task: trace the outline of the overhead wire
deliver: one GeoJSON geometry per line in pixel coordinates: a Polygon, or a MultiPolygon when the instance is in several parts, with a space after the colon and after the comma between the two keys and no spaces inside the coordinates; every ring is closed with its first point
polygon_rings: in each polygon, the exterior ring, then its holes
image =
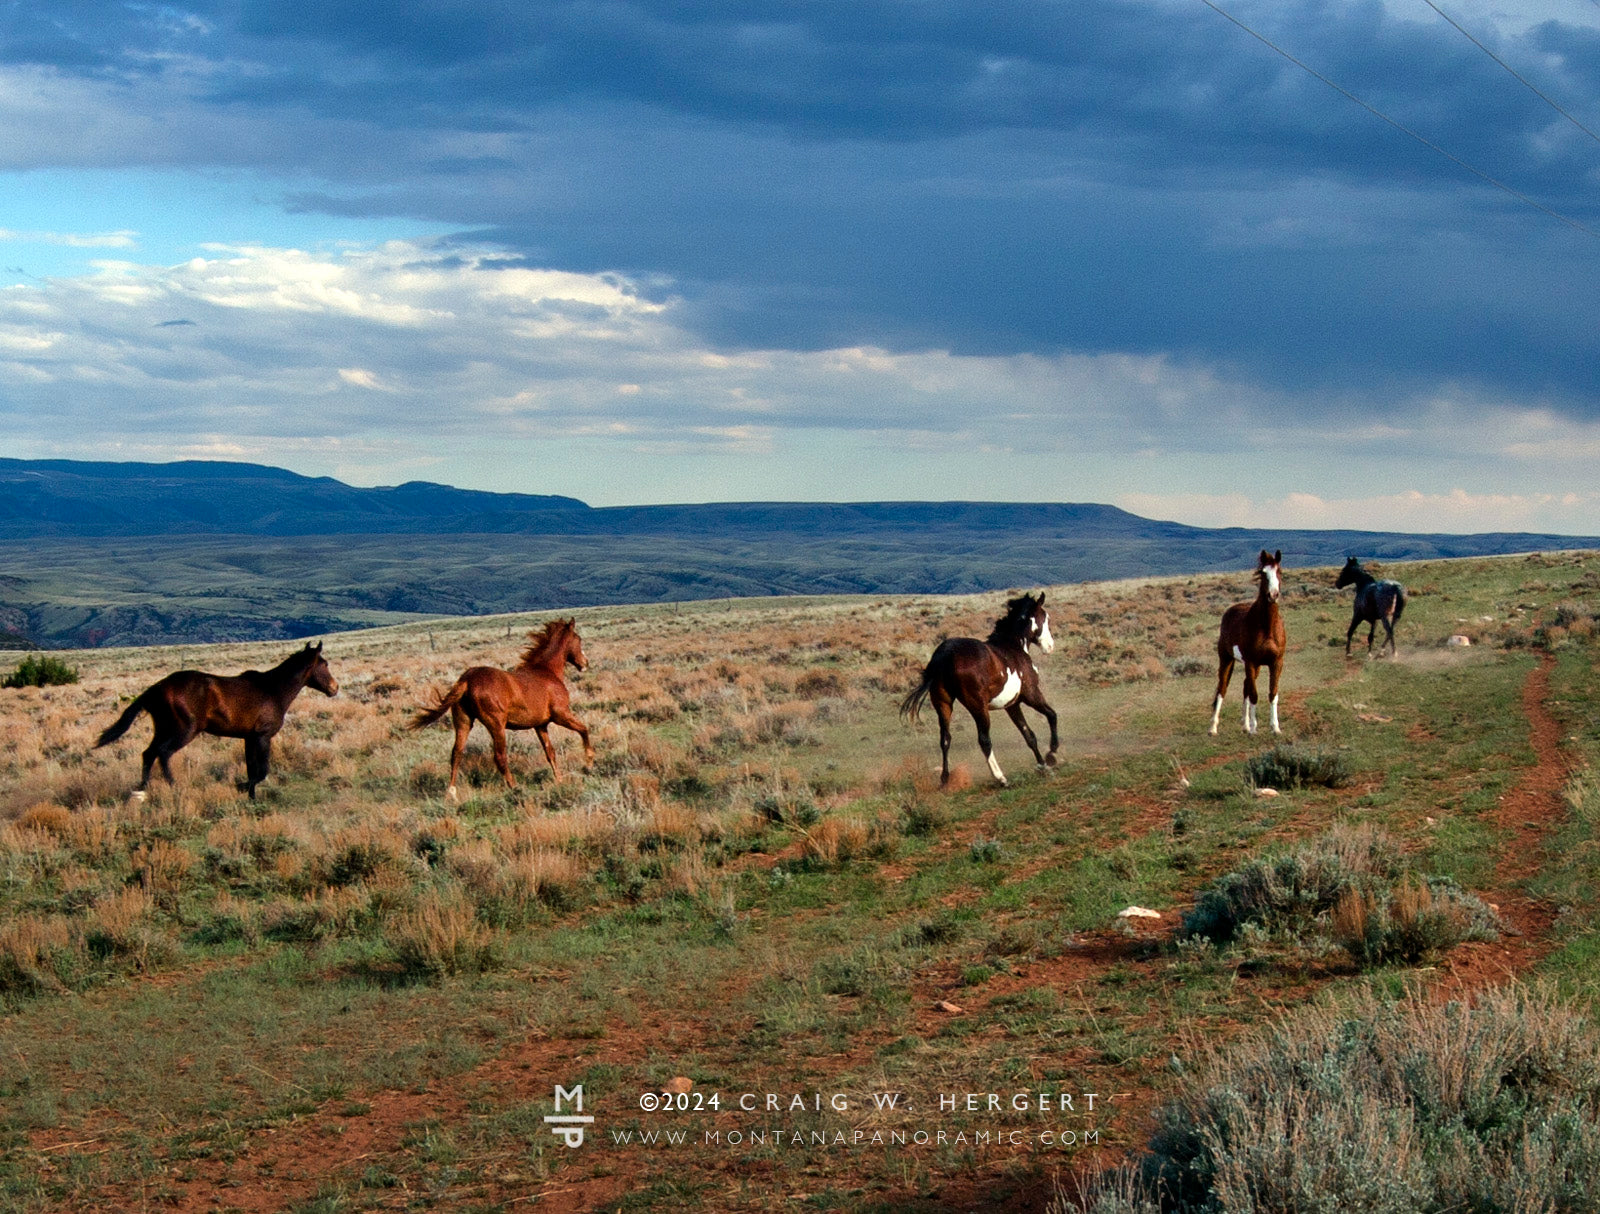
{"type": "Polygon", "coordinates": [[[1596,141],[1600,143],[1600,135],[1582,122],[1531,82],[1436,4],[1433,0],[1423,0],[1429,7],[1522,84],[1568,121],[1596,141]]]}
{"type": "Polygon", "coordinates": [[[1600,232],[1552,208],[1469,163],[1411,128],[1392,118],[1298,58],[1221,7],[1212,0],[1200,0],[1206,6],[1279,55],[1384,122],[1482,180],[1523,203],[1594,239],[1600,240],[1600,232]]]}

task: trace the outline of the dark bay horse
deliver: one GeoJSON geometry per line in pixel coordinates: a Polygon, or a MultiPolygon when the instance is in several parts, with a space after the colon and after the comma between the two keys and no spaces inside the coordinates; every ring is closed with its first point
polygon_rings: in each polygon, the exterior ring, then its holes
{"type": "Polygon", "coordinates": [[[1352,585],[1355,589],[1353,616],[1347,633],[1346,656],[1350,654],[1351,638],[1361,622],[1369,622],[1368,651],[1370,655],[1377,622],[1381,621],[1386,629],[1386,642],[1392,657],[1397,655],[1393,627],[1399,622],[1406,603],[1406,594],[1403,586],[1396,582],[1378,579],[1363,569],[1355,556],[1350,556],[1335,582],[1336,589],[1352,585]]]}
{"type": "Polygon", "coordinates": [[[1253,601],[1234,604],[1224,611],[1217,646],[1219,673],[1209,734],[1216,735],[1222,706],[1235,663],[1244,665],[1244,700],[1243,725],[1247,733],[1254,734],[1258,729],[1256,675],[1261,666],[1268,667],[1270,677],[1269,696],[1271,729],[1276,734],[1281,733],[1278,712],[1278,689],[1286,648],[1286,636],[1278,604],[1281,586],[1281,550],[1270,555],[1262,549],[1254,576],[1258,584],[1258,595],[1253,601]]]}
{"type": "Polygon", "coordinates": [[[1038,673],[1027,650],[1032,643],[1048,654],[1054,647],[1042,592],[1036,597],[1026,594],[1008,601],[1006,615],[997,621],[987,641],[970,638],[949,638],[940,643],[923,671],[920,684],[902,701],[901,715],[915,721],[923,701],[931,699],[939,719],[942,764],[941,784],[949,783],[950,723],[955,701],[965,705],[977,725],[979,745],[997,782],[1004,786],[1007,782],[993,754],[990,732],[990,708],[1004,709],[1018,728],[1041,768],[1055,765],[1058,744],[1057,715],[1042,695],[1038,673]],[[1041,757],[1037,740],[1021,712],[1024,704],[1045,716],[1050,728],[1049,751],[1041,757]]]}
{"type": "Polygon", "coordinates": [[[573,619],[550,621],[541,632],[528,633],[532,644],[523,652],[520,664],[510,671],[488,666],[469,667],[449,690],[439,696],[435,705],[419,712],[410,723],[413,730],[425,727],[451,712],[455,731],[447,798],[458,800],[457,775],[474,720],[482,722],[491,735],[495,762],[508,787],[516,787],[509,766],[506,730],[535,729],[556,779],[561,777],[547,727],[554,722],[581,735],[587,767],[595,761],[587,727],[569,711],[569,694],[563,676],[567,663],[582,672],[588,665],[573,619]]]}
{"type": "Polygon", "coordinates": [[[272,738],[280,731],[290,704],[307,685],[331,697],[339,687],[323,655],[321,642],[297,652],[267,672],[246,671],[237,676],[218,676],[196,670],[172,673],[142,692],[113,724],[103,731],[95,745],[99,748],[121,738],[142,711],[151,714],[155,737],[143,753],[142,775],[134,796],[142,798],[156,762],[169,783],[174,783],[169,758],[201,733],[243,739],[247,774],[245,788],[253,801],[256,787],[268,774],[272,738]]]}

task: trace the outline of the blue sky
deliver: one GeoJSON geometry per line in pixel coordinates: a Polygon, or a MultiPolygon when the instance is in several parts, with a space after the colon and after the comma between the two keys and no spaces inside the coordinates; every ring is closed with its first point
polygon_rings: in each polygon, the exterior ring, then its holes
{"type": "Polygon", "coordinates": [[[1397,130],[1196,0],[701,2],[602,0],[331,5],[294,0],[164,5],[57,1],[0,8],[0,444],[8,455],[102,459],[245,458],[372,485],[424,478],[478,488],[573,494],[596,504],[737,499],[1093,500],[1193,523],[1600,533],[1600,29],[1598,0],[1217,1],[1236,18],[1452,158],[1397,130]]]}

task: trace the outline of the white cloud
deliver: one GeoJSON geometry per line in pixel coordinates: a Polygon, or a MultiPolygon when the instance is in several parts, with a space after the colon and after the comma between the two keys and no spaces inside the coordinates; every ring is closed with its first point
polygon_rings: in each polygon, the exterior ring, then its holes
{"type": "Polygon", "coordinates": [[[121,231],[105,233],[62,233],[42,231],[22,231],[0,228],[0,241],[23,243],[39,243],[78,248],[134,248],[137,242],[137,233],[130,231],[121,231]]]}
{"type": "Polygon", "coordinates": [[[1356,498],[1333,498],[1307,492],[1292,492],[1276,498],[1255,498],[1242,494],[1195,494],[1125,493],[1116,498],[1115,505],[1144,516],[1204,526],[1280,527],[1286,529],[1341,529],[1456,534],[1507,531],[1594,534],[1600,514],[1600,492],[1526,493],[1474,493],[1458,488],[1442,493],[1426,493],[1416,489],[1356,498]]]}

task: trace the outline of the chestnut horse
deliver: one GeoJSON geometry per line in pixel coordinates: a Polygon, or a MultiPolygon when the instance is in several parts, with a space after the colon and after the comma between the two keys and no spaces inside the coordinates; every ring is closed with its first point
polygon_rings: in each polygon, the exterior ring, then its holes
{"type": "Polygon", "coordinates": [[[1219,665],[1218,681],[1209,733],[1216,735],[1221,709],[1236,661],[1244,665],[1244,730],[1252,735],[1258,730],[1256,672],[1263,665],[1269,668],[1269,696],[1272,732],[1281,733],[1278,714],[1278,689],[1286,648],[1286,636],[1278,605],[1281,583],[1281,550],[1270,555],[1262,549],[1254,575],[1259,587],[1255,601],[1233,604],[1223,614],[1217,646],[1219,665]]]}
{"type": "Polygon", "coordinates": [[[187,670],[172,673],[142,692],[113,724],[103,731],[94,746],[104,746],[122,737],[142,711],[151,714],[155,737],[143,753],[142,775],[134,796],[142,800],[154,766],[158,762],[167,782],[174,783],[169,758],[201,733],[243,739],[247,775],[243,786],[254,801],[256,786],[268,776],[271,741],[283,725],[289,705],[307,685],[329,696],[337,695],[338,685],[324,657],[321,642],[307,646],[267,672],[247,671],[232,677],[187,670]]]}
{"type": "Polygon", "coordinates": [[[433,707],[418,712],[410,724],[414,730],[430,725],[448,712],[452,714],[455,736],[447,798],[458,801],[457,775],[474,720],[481,721],[491,734],[495,763],[509,787],[516,787],[509,765],[506,730],[535,729],[555,778],[560,779],[555,752],[547,732],[549,724],[558,724],[581,735],[586,766],[593,763],[594,752],[586,726],[569,711],[569,694],[563,676],[567,663],[582,671],[588,666],[573,619],[550,621],[541,632],[529,632],[532,643],[524,652],[520,664],[511,671],[481,665],[467,669],[433,707]]]}
{"type": "Polygon", "coordinates": [[[980,748],[996,781],[1003,786],[1008,782],[993,754],[990,732],[990,708],[1004,709],[1018,728],[1041,769],[1055,765],[1058,742],[1057,715],[1042,695],[1038,672],[1027,650],[1032,643],[1048,654],[1054,647],[1042,592],[1036,597],[1025,594],[1008,602],[1006,615],[997,621],[987,641],[970,638],[949,638],[940,643],[923,671],[920,685],[903,700],[900,715],[916,722],[922,702],[931,699],[939,720],[942,761],[941,784],[949,783],[950,722],[955,701],[962,703],[975,720],[980,748]],[[1045,716],[1050,728],[1049,751],[1041,757],[1037,740],[1021,712],[1024,704],[1045,716]]]}
{"type": "MultiPolygon", "coordinates": [[[[1369,622],[1367,649],[1370,654],[1377,623],[1381,620],[1386,630],[1386,644],[1390,649],[1392,657],[1397,655],[1393,628],[1399,621],[1406,603],[1406,595],[1403,585],[1393,581],[1379,580],[1362,568],[1355,557],[1351,555],[1336,580],[1335,587],[1355,586],[1352,620],[1347,631],[1346,656],[1350,655],[1351,638],[1361,622],[1369,622]]],[[[1384,647],[1380,646],[1380,658],[1384,647]]]]}

